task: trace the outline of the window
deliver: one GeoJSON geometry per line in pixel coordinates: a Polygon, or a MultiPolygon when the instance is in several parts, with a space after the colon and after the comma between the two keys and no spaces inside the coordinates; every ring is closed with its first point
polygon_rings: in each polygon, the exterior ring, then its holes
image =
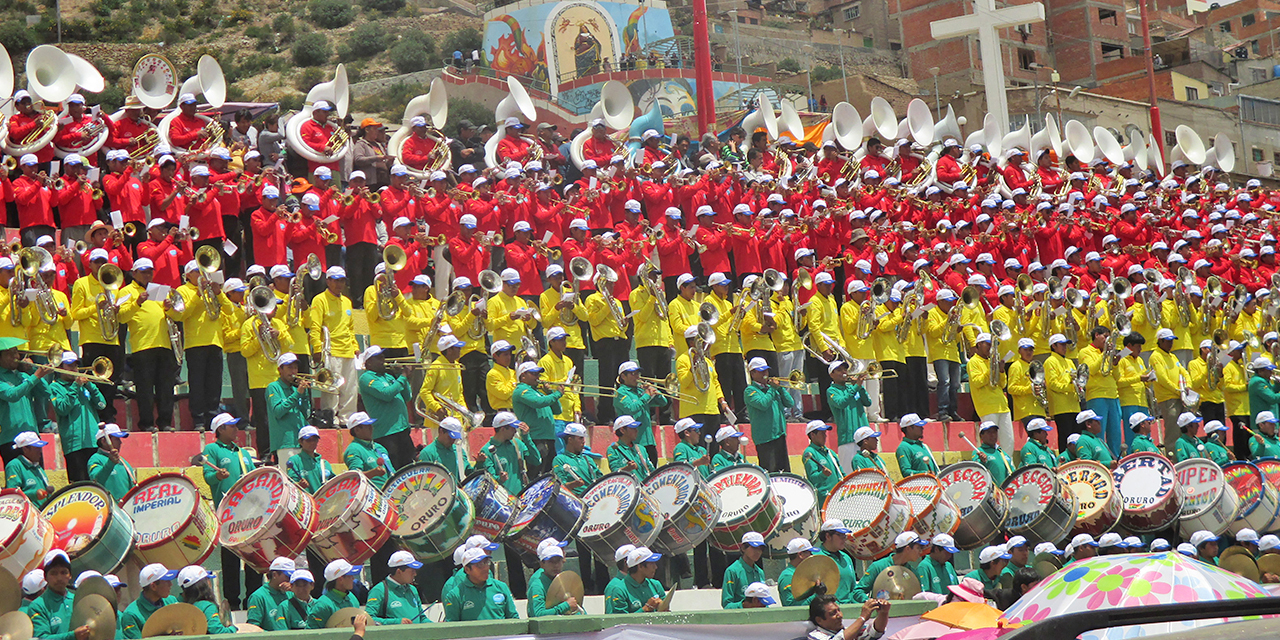
{"type": "Polygon", "coordinates": [[[1232,30],[1230,21],[1227,21],[1220,23],[1219,27],[1221,32],[1228,32],[1228,34],[1232,30]]]}
{"type": "Polygon", "coordinates": [[[1126,47],[1123,45],[1117,45],[1102,43],[1101,48],[1102,58],[1105,60],[1118,60],[1124,57],[1126,47]]]}
{"type": "Polygon", "coordinates": [[[891,51],[900,51],[902,48],[902,44],[899,42],[890,42],[889,47],[891,51]]]}
{"type": "Polygon", "coordinates": [[[1165,145],[1170,148],[1177,145],[1177,139],[1174,131],[1169,130],[1165,130],[1164,133],[1165,141],[1165,145]]]}
{"type": "Polygon", "coordinates": [[[1252,153],[1252,157],[1254,162],[1262,162],[1264,158],[1264,153],[1262,149],[1255,147],[1251,149],[1252,153]]]}
{"type": "Polygon", "coordinates": [[[1036,62],[1035,52],[1033,50],[1020,48],[1018,51],[1019,67],[1023,70],[1030,70],[1034,67],[1030,66],[1036,62]]]}
{"type": "Polygon", "coordinates": [[[1194,87],[1186,87],[1186,98],[1188,101],[1200,99],[1198,88],[1194,87]]]}
{"type": "Polygon", "coordinates": [[[843,19],[847,21],[857,20],[860,16],[860,3],[856,3],[843,9],[843,19]]]}
{"type": "Polygon", "coordinates": [[[1139,30],[1140,23],[1132,21],[1127,21],[1127,30],[1129,35],[1134,35],[1138,34],[1139,30]]]}
{"type": "Polygon", "coordinates": [[[1252,14],[1247,14],[1242,16],[1241,21],[1242,27],[1247,27],[1253,25],[1256,21],[1256,17],[1252,14]]]}
{"type": "Polygon", "coordinates": [[[1254,69],[1250,69],[1252,82],[1257,83],[1266,81],[1268,78],[1267,69],[1252,68],[1254,69]]]}
{"type": "Polygon", "coordinates": [[[1255,55],[1260,55],[1260,44],[1259,40],[1254,40],[1250,41],[1251,53],[1255,55]]]}
{"type": "Polygon", "coordinates": [[[1116,10],[1112,9],[1098,8],[1099,17],[1099,21],[1104,24],[1114,25],[1118,25],[1118,15],[1116,10]]]}
{"type": "Polygon", "coordinates": [[[874,48],[875,44],[874,37],[870,36],[863,36],[863,47],[869,49],[874,48]]]}
{"type": "Polygon", "coordinates": [[[1278,164],[1280,164],[1280,151],[1276,151],[1278,152],[1273,152],[1273,163],[1278,164]]]}

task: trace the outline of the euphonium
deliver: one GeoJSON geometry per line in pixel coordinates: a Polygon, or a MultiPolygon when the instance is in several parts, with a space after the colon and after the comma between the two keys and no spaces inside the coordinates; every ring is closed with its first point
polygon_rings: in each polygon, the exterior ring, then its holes
{"type": "Polygon", "coordinates": [[[399,290],[395,285],[393,273],[405,268],[407,261],[407,255],[403,249],[396,245],[390,244],[383,250],[384,273],[374,280],[377,287],[377,309],[380,319],[389,320],[395,317],[399,309],[399,290]]]}
{"type": "Polygon", "coordinates": [[[991,341],[990,370],[989,385],[995,388],[1001,388],[1001,380],[1004,364],[1001,352],[1001,343],[1012,339],[1012,333],[1010,329],[1002,320],[992,320],[990,324],[991,341]]]}
{"type": "Polygon", "coordinates": [[[196,252],[195,259],[199,268],[199,273],[196,288],[198,294],[204,304],[207,318],[212,321],[220,318],[221,306],[219,286],[212,280],[211,275],[219,270],[221,266],[221,255],[213,246],[201,246],[196,252]]]}
{"type": "Polygon", "coordinates": [[[117,338],[119,329],[118,314],[114,292],[118,291],[122,285],[124,276],[123,272],[118,266],[109,263],[102,266],[97,273],[97,280],[104,290],[97,298],[98,314],[101,335],[104,340],[113,341],[117,338]]]}
{"type": "Polygon", "coordinates": [[[1028,376],[1032,386],[1032,395],[1039,405],[1047,411],[1049,406],[1045,384],[1045,373],[1043,364],[1038,361],[1032,361],[1028,368],[1028,376]]]}
{"type": "Polygon", "coordinates": [[[48,285],[40,274],[42,269],[53,266],[53,257],[47,250],[37,247],[20,249],[18,256],[18,267],[23,273],[25,282],[31,283],[36,292],[35,300],[40,318],[46,324],[52,325],[57,323],[59,316],[57,304],[48,285]]]}
{"type": "Polygon", "coordinates": [[[655,313],[659,319],[666,321],[668,317],[668,305],[660,278],[660,273],[657,268],[652,262],[647,261],[638,269],[638,276],[641,283],[652,300],[655,313]]]}
{"type": "Polygon", "coordinates": [[[691,372],[695,386],[700,392],[705,392],[709,389],[711,380],[710,366],[708,360],[708,353],[711,346],[716,340],[714,329],[710,324],[704,321],[696,325],[697,333],[690,347],[691,372]]]}
{"type": "Polygon", "coordinates": [[[619,303],[612,294],[613,287],[618,280],[618,274],[610,267],[602,264],[597,266],[595,282],[598,292],[606,302],[610,315],[621,331],[625,331],[628,319],[619,303]]]}
{"type": "Polygon", "coordinates": [[[281,354],[281,348],[278,338],[272,331],[271,320],[269,316],[274,310],[278,301],[273,291],[265,286],[259,286],[251,290],[249,298],[250,311],[256,315],[258,321],[255,327],[256,335],[264,357],[271,361],[278,359],[281,354]]]}

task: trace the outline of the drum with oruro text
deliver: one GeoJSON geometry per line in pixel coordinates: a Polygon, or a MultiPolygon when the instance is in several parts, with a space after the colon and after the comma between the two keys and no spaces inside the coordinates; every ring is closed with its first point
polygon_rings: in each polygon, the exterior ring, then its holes
{"type": "Polygon", "coordinates": [[[1215,536],[1223,534],[1236,519],[1241,507],[1241,501],[1235,490],[1227,481],[1222,468],[1212,460],[1201,458],[1192,458],[1175,464],[1175,474],[1183,495],[1183,505],[1178,524],[1179,531],[1183,537],[1189,539],[1196,531],[1205,530],[1212,532],[1215,536]]]}
{"type": "Polygon", "coordinates": [[[54,531],[48,520],[18,488],[0,489],[0,567],[8,570],[11,575],[20,580],[28,572],[39,567],[45,554],[53,547],[54,531]]]}
{"type": "Polygon", "coordinates": [[[469,497],[458,488],[453,478],[446,468],[436,463],[418,462],[403,468],[390,478],[382,492],[395,507],[397,519],[392,535],[420,561],[429,563],[450,557],[456,547],[462,544],[470,534],[475,515],[473,505],[469,497]]]}
{"type": "Polygon", "coordinates": [[[169,567],[182,567],[201,564],[212,552],[219,528],[212,504],[202,498],[196,485],[184,475],[175,473],[162,473],[137,483],[121,500],[122,507],[134,522],[135,553],[144,564],[159,563],[169,567]]]}
{"type": "Polygon", "coordinates": [[[1058,477],[1051,468],[1044,465],[1029,465],[1018,470],[1003,483],[1002,489],[1009,499],[1009,517],[1004,526],[1011,535],[1023,535],[1031,546],[1043,542],[1058,542],[1066,538],[1074,525],[1078,510],[1076,496],[1058,477]]]}
{"type": "Polygon", "coordinates": [[[241,477],[224,496],[216,511],[220,526],[217,543],[231,550],[251,568],[260,573],[266,573],[275,557],[297,557],[305,551],[317,527],[317,513],[313,498],[290,480],[277,467],[262,467],[253,470],[241,477]]]}
{"type": "Polygon", "coordinates": [[[995,483],[989,471],[982,465],[973,461],[963,461],[949,465],[940,471],[939,481],[944,493],[959,509],[961,521],[954,534],[957,547],[966,550],[976,549],[987,545],[1000,533],[1009,515],[1008,497],[995,483]]]}
{"type": "Polygon", "coordinates": [[[739,552],[741,536],[751,530],[767,538],[781,523],[784,511],[781,498],[775,493],[768,475],[762,468],[752,465],[740,464],[721,469],[707,480],[711,490],[719,495],[721,500],[721,512],[711,535],[711,544],[723,552],[739,552]]]}
{"type": "Polygon", "coordinates": [[[86,570],[94,570],[104,575],[112,573],[122,565],[133,547],[134,523],[124,511],[102,487],[92,482],[78,482],[67,486],[51,495],[42,512],[54,530],[53,548],[66,550],[71,562],[72,576],[86,570]]]}
{"type": "Polygon", "coordinates": [[[1173,462],[1158,453],[1140,452],[1127,455],[1119,461],[1113,473],[1116,486],[1123,499],[1124,507],[1120,523],[1126,530],[1138,534],[1155,533],[1175,524],[1181,512],[1182,492],[1178,487],[1173,462]]]}
{"type": "Polygon", "coordinates": [[[562,542],[569,540],[577,532],[585,511],[583,501],[564,488],[559,480],[552,474],[547,474],[531,482],[517,498],[515,508],[504,535],[504,541],[511,544],[517,552],[531,562],[538,563],[537,548],[539,543],[546,538],[553,538],[562,542]]]}
{"type": "Polygon", "coordinates": [[[601,558],[611,558],[618,547],[628,544],[649,547],[657,538],[665,523],[664,517],[657,504],[643,489],[641,485],[629,472],[619,472],[604,476],[587,488],[582,498],[586,512],[578,529],[577,538],[601,558]]]}
{"type": "Polygon", "coordinates": [[[941,484],[937,477],[931,474],[916,474],[898,482],[896,488],[900,494],[907,498],[912,507],[914,525],[913,530],[923,537],[928,538],[940,534],[953,535],[959,526],[961,521],[959,509],[951,499],[943,492],[941,484]]]}
{"type": "Polygon", "coordinates": [[[829,492],[823,508],[823,519],[839,519],[850,529],[848,551],[860,560],[873,561],[893,551],[893,542],[897,535],[911,528],[913,516],[910,501],[898,492],[889,477],[877,469],[863,469],[847,475],[829,492]]]}
{"type": "Polygon", "coordinates": [[[497,541],[511,518],[515,498],[488,472],[482,470],[474,472],[463,480],[462,490],[472,500],[475,510],[475,518],[473,526],[475,533],[483,534],[491,541],[497,541]]]}
{"type": "Polygon", "coordinates": [[[658,469],[644,481],[643,490],[653,501],[667,522],[651,545],[653,549],[664,554],[683,554],[694,548],[709,536],[720,514],[721,504],[719,495],[712,491],[706,481],[694,467],[684,462],[673,462],[658,469]]]}
{"type": "Polygon", "coordinates": [[[394,506],[363,472],[347,471],[336,476],[321,486],[316,492],[317,528],[308,547],[328,561],[344,559],[354,565],[360,565],[373,556],[389,539],[397,524],[398,515],[394,506]]]}
{"type": "Polygon", "coordinates": [[[1095,461],[1089,460],[1075,460],[1061,465],[1058,469],[1058,476],[1075,495],[1078,506],[1077,517],[1069,535],[1073,536],[1082,533],[1088,533],[1096,538],[1115,529],[1123,512],[1123,500],[1115,486],[1113,475],[1107,467],[1095,461]]]}

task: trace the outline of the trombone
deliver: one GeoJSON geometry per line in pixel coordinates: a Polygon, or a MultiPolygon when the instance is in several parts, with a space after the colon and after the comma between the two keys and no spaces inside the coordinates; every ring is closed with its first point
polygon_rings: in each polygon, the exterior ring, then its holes
{"type": "Polygon", "coordinates": [[[554,387],[567,391],[590,397],[612,397],[616,391],[614,387],[587,384],[579,381],[562,381],[540,380],[539,385],[554,387]]]}
{"type": "Polygon", "coordinates": [[[679,391],[679,382],[675,372],[662,379],[642,376],[638,377],[640,382],[652,387],[655,392],[674,400],[678,400],[684,402],[696,402],[697,398],[689,394],[685,394],[679,391]]]}
{"type": "Polygon", "coordinates": [[[59,375],[77,378],[82,378],[89,382],[106,385],[115,385],[110,377],[114,372],[114,368],[110,360],[105,356],[99,356],[87,367],[80,368],[74,371],[63,369],[51,364],[44,364],[28,363],[36,369],[47,369],[59,375]]]}

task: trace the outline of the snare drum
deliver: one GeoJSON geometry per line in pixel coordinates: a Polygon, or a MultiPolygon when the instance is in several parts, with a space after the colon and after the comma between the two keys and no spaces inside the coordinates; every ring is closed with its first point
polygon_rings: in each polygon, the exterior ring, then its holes
{"type": "Polygon", "coordinates": [[[896,491],[890,479],[877,469],[865,469],[854,472],[842,479],[829,493],[823,509],[823,519],[833,518],[841,520],[850,530],[848,550],[858,559],[869,562],[892,552],[894,537],[912,527],[912,510],[910,502],[896,491]]]}
{"type": "Polygon", "coordinates": [[[518,497],[514,514],[509,522],[505,535],[505,541],[513,545],[522,556],[534,563],[538,563],[537,546],[544,539],[553,538],[559,541],[566,541],[577,532],[585,510],[582,500],[563,488],[559,480],[554,475],[548,474],[539,478],[525,488],[518,497]]]}
{"type": "Polygon", "coordinates": [[[1275,487],[1268,483],[1257,466],[1249,462],[1233,462],[1223,467],[1223,472],[1227,482],[1236,492],[1240,499],[1241,506],[1237,519],[1228,525],[1227,531],[1234,536],[1243,528],[1249,528],[1261,534],[1271,531],[1280,510],[1280,498],[1275,487]]]}
{"type": "Polygon", "coordinates": [[[8,570],[11,575],[20,580],[26,573],[39,567],[45,554],[51,549],[54,541],[54,531],[49,522],[18,488],[0,489],[0,567],[8,570]]]}
{"type": "Polygon", "coordinates": [[[1010,534],[1024,536],[1030,545],[1046,542],[1058,542],[1064,539],[1074,526],[1078,510],[1075,494],[1066,486],[1050,468],[1044,465],[1030,465],[1020,469],[1006,480],[1001,488],[1009,499],[1009,517],[1005,527],[1010,534]]]}
{"type": "Polygon", "coordinates": [[[392,535],[420,561],[430,563],[449,557],[457,546],[461,545],[470,534],[475,515],[473,505],[469,497],[459,490],[449,472],[442,466],[434,463],[418,462],[403,468],[389,480],[383,492],[393,505],[398,516],[392,535]]]}
{"type": "Polygon", "coordinates": [[[1148,452],[1139,452],[1122,457],[1113,473],[1115,483],[1124,503],[1121,524],[1125,529],[1136,534],[1156,533],[1172,525],[1178,520],[1182,505],[1182,492],[1177,485],[1177,480],[1172,463],[1162,455],[1148,452]]]}
{"type": "Polygon", "coordinates": [[[1082,533],[1088,533],[1096,538],[1115,529],[1123,512],[1123,500],[1116,488],[1111,471],[1105,466],[1098,462],[1090,460],[1076,460],[1064,464],[1058,468],[1058,476],[1067,487],[1074,493],[1078,506],[1078,511],[1076,521],[1070,532],[1072,536],[1082,533]]]}
{"type": "Polygon", "coordinates": [[[1183,495],[1183,508],[1178,525],[1179,531],[1184,538],[1189,538],[1195,531],[1208,530],[1216,536],[1223,534],[1240,513],[1240,499],[1233,487],[1227,483],[1222,468],[1216,463],[1208,459],[1194,458],[1175,464],[1175,474],[1183,495]]]}
{"type": "Polygon", "coordinates": [[[739,464],[722,469],[707,480],[712,492],[720,495],[722,508],[719,517],[711,535],[711,544],[723,552],[739,552],[741,536],[749,531],[757,532],[767,539],[782,521],[784,512],[781,498],[774,491],[768,475],[762,468],[753,465],[739,464]]]}
{"type": "Polygon", "coordinates": [[[937,477],[931,474],[917,474],[904,479],[896,484],[897,491],[911,503],[914,523],[913,530],[923,537],[929,538],[938,534],[954,535],[961,522],[959,509],[951,499],[943,493],[941,484],[937,477]]]}
{"type": "Polygon", "coordinates": [[[618,547],[628,544],[639,546],[649,546],[656,540],[665,522],[664,518],[657,504],[642,488],[640,484],[630,473],[620,472],[604,476],[586,490],[583,497],[586,514],[577,533],[577,538],[601,558],[611,558],[618,547]]]}
{"type": "Polygon", "coordinates": [[[247,473],[225,494],[217,510],[219,524],[218,544],[231,550],[251,568],[265,574],[276,557],[296,557],[303,553],[317,528],[317,514],[313,498],[290,480],[277,467],[260,467],[247,473]]]}
{"type": "Polygon", "coordinates": [[[788,558],[787,545],[793,538],[802,538],[814,542],[820,527],[819,507],[815,490],[803,477],[788,473],[775,473],[770,475],[770,480],[774,493],[781,499],[784,512],[781,523],[773,533],[766,537],[766,556],[774,558],[788,558]]]}
{"type": "Polygon", "coordinates": [[[195,484],[184,475],[176,473],[162,473],[137,483],[121,500],[122,507],[134,522],[134,538],[137,556],[144,564],[159,563],[169,567],[182,567],[201,564],[212,552],[219,528],[212,504],[202,498],[195,484]]]}
{"type": "Polygon", "coordinates": [[[668,555],[684,554],[695,547],[707,538],[719,517],[721,506],[720,496],[713,491],[695,468],[683,462],[676,462],[665,465],[657,470],[644,482],[643,489],[664,517],[666,524],[651,545],[655,550],[668,555]]]}
{"type": "Polygon", "coordinates": [[[515,500],[506,489],[487,471],[476,471],[463,480],[462,490],[472,500],[475,510],[475,517],[473,528],[476,533],[483,534],[491,541],[497,542],[510,519],[515,500]]]}
{"type": "Polygon", "coordinates": [[[71,561],[72,574],[76,575],[85,570],[95,570],[105,575],[113,572],[123,564],[133,546],[134,523],[124,511],[102,487],[90,482],[78,482],[67,486],[51,495],[42,512],[54,530],[53,548],[66,551],[71,561]]]}
{"type": "Polygon", "coordinates": [[[394,506],[361,471],[348,471],[335,476],[316,491],[317,527],[309,548],[328,561],[344,559],[354,565],[360,565],[373,556],[389,539],[397,524],[398,516],[394,506]]]}
{"type": "Polygon", "coordinates": [[[973,461],[961,461],[948,466],[942,470],[938,478],[944,494],[959,508],[960,522],[954,534],[957,547],[967,551],[985,546],[999,534],[1009,515],[1008,497],[995,484],[988,470],[982,465],[973,461]]]}

